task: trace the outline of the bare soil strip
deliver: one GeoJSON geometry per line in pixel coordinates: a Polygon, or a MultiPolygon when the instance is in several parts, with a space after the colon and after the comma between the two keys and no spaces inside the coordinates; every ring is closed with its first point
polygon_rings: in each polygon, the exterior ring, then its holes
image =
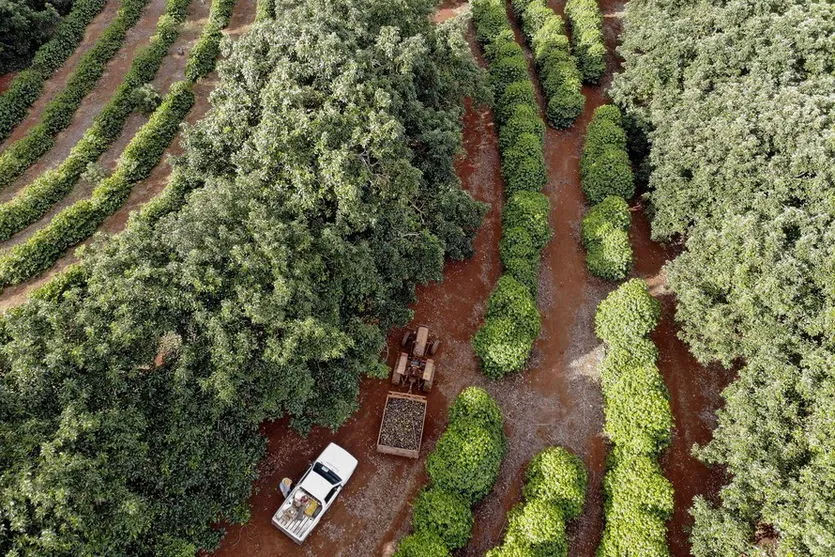
{"type": "MultiPolygon", "coordinates": [[[[154,80],[154,85],[163,95],[171,84],[184,78],[184,68],[190,48],[200,35],[209,12],[211,2],[207,0],[193,0],[183,29],[168,54],[154,80]],[[178,53],[182,47],[183,55],[178,53]]],[[[106,219],[98,231],[111,234],[124,230],[130,212],[137,209],[154,197],[164,188],[171,170],[168,158],[181,152],[180,141],[175,139],[171,144],[163,157],[163,162],[157,166],[146,180],[135,185],[127,202],[115,213],[106,219]]],[[[18,305],[24,301],[30,292],[47,282],[55,275],[77,260],[72,249],[65,254],[50,270],[26,282],[4,289],[0,295],[0,311],[18,305]]],[[[62,209],[90,195],[91,187],[79,183],[70,194],[41,219],[0,246],[7,247],[23,241],[46,223],[62,209]]],[[[119,155],[136,132],[147,119],[139,114],[134,114],[129,117],[121,136],[99,160],[108,170],[114,168],[119,155]]],[[[214,72],[199,80],[192,89],[197,100],[184,121],[192,124],[199,120],[209,108],[208,99],[218,80],[214,72]]],[[[224,33],[234,36],[239,35],[255,18],[255,0],[237,0],[230,23],[224,33]]],[[[152,26],[145,36],[145,42],[154,31],[152,26]]],[[[87,240],[82,245],[88,244],[92,240],[87,240]]]]}
{"type": "MultiPolygon", "coordinates": [[[[158,19],[165,12],[166,0],[150,0],[136,25],[127,32],[125,40],[120,50],[109,62],[95,89],[83,99],[69,126],[56,136],[54,146],[43,155],[9,186],[0,192],[0,203],[8,201],[47,169],[57,166],[69,155],[71,149],[80,139],[121,83],[130,68],[135,53],[148,43],[149,38],[155,31],[158,19]]],[[[38,121],[31,122],[28,118],[15,129],[13,133],[23,133],[38,121]]],[[[59,72],[71,71],[67,61],[59,72]]],[[[44,101],[43,93],[37,102],[44,101]]],[[[106,6],[104,13],[109,10],[111,6],[106,6]]],[[[46,99],[51,100],[52,96],[46,99]]]]}
{"type": "MultiPolygon", "coordinates": [[[[0,143],[0,152],[6,149],[9,145],[25,136],[28,130],[39,123],[46,105],[64,88],[82,56],[96,43],[104,29],[108,26],[115,17],[121,3],[116,0],[107,0],[103,9],[90,23],[87,27],[83,38],[75,50],[59,69],[54,72],[44,83],[40,96],[30,107],[25,118],[14,128],[9,136],[0,143]]],[[[10,77],[6,86],[0,86],[0,93],[12,82],[10,77]]]]}

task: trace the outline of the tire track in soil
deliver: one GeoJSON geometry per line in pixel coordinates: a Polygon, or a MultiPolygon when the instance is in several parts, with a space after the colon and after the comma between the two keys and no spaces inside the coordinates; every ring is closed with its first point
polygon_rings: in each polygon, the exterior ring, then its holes
{"type": "MultiPolygon", "coordinates": [[[[198,38],[207,19],[210,7],[210,0],[192,0],[184,27],[178,38],[172,46],[153,82],[155,87],[164,95],[171,84],[184,78],[184,69],[190,48],[198,38]],[[177,54],[179,47],[184,49],[184,55],[177,54]]],[[[166,185],[171,168],[168,158],[183,152],[178,136],[167,149],[160,164],[155,167],[148,178],[135,185],[126,203],[115,213],[106,219],[97,232],[113,234],[124,229],[131,211],[136,210],[159,193],[166,185]]],[[[46,283],[55,275],[77,260],[74,252],[77,247],[73,247],[46,272],[26,282],[4,289],[0,295],[0,311],[23,303],[30,292],[46,283]]],[[[62,209],[77,201],[90,195],[92,188],[79,182],[70,194],[41,219],[0,246],[6,247],[22,241],[40,228],[62,209]]],[[[114,168],[120,154],[139,128],[147,121],[147,117],[135,113],[130,116],[120,137],[102,157],[99,161],[108,169],[114,168]]],[[[212,72],[194,85],[195,104],[184,120],[192,125],[203,117],[209,108],[209,95],[218,83],[216,72],[212,72]]],[[[225,35],[238,36],[255,18],[255,0],[238,0],[225,35]]],[[[86,245],[92,242],[91,238],[79,245],[86,245]]]]}
{"type": "MultiPolygon", "coordinates": [[[[115,17],[121,3],[116,0],[108,0],[100,13],[96,15],[87,27],[81,42],[60,68],[55,71],[44,83],[40,96],[30,107],[24,119],[14,128],[9,136],[0,143],[0,153],[4,150],[13,142],[21,138],[33,127],[39,123],[46,106],[59,92],[63,90],[82,56],[91,48],[100,37],[103,31],[115,17]]],[[[8,82],[5,75],[0,80],[0,92],[5,91],[11,83],[14,74],[8,74],[8,82]]]]}
{"type": "MultiPolygon", "coordinates": [[[[68,127],[59,132],[51,149],[44,154],[10,185],[0,191],[0,203],[10,200],[45,171],[58,165],[68,156],[71,150],[90,126],[95,118],[109,101],[129,70],[136,52],[147,44],[150,36],[154,33],[159,17],[165,12],[166,0],[151,0],[142,12],[140,19],[127,33],[121,48],[113,58],[109,61],[103,74],[92,91],[85,96],[75,113],[68,127]]],[[[14,131],[19,134],[29,129],[21,124],[14,131]]],[[[66,63],[59,72],[69,68],[66,63]]]]}

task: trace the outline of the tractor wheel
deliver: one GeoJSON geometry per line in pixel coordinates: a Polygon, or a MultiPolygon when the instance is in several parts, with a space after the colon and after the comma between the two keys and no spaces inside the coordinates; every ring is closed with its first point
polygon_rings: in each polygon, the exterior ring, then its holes
{"type": "Polygon", "coordinates": [[[413,334],[410,330],[404,333],[404,334],[401,341],[401,347],[404,348],[408,345],[411,340],[412,340],[413,334]]]}
{"type": "Polygon", "coordinates": [[[396,372],[395,371],[392,375],[392,384],[396,386],[400,386],[403,377],[402,375],[396,372]]]}
{"type": "Polygon", "coordinates": [[[422,391],[427,392],[431,390],[433,383],[434,382],[430,379],[431,380],[424,380],[421,386],[422,391]]]}
{"type": "Polygon", "coordinates": [[[429,351],[430,352],[428,352],[430,356],[434,356],[439,348],[441,343],[440,339],[436,339],[430,344],[429,351]]]}

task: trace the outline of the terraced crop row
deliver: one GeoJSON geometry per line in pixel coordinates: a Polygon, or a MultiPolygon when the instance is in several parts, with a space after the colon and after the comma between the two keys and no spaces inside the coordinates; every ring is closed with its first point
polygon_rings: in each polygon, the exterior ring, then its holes
{"type": "Polygon", "coordinates": [[[0,96],[0,141],[3,141],[24,118],[29,108],[41,94],[45,81],[67,60],[83,39],[86,27],[105,6],[105,0],[76,0],[70,13],[62,20],[53,37],[38,49],[29,68],[22,71],[15,77],[8,90],[0,96]]]}
{"type": "Polygon", "coordinates": [[[88,165],[95,162],[120,135],[128,117],[137,107],[135,92],[138,88],[152,80],[158,71],[169,48],[177,38],[191,0],[169,0],[165,13],[159,20],[156,31],[148,46],[137,55],[123,81],[110,100],[66,158],[58,167],[48,170],[8,202],[0,205],[0,240],[5,240],[40,218],[56,203],[71,191],[88,165]]]}
{"type": "Polygon", "coordinates": [[[128,32],[139,20],[142,12],[150,0],[125,0],[120,9],[115,20],[107,27],[92,49],[83,56],[64,89],[48,104],[41,118],[40,123],[29,130],[26,136],[10,145],[0,156],[0,187],[8,186],[42,155],[51,149],[58,133],[69,125],[82,100],[94,89],[105,70],[107,63],[120,49],[128,32]]]}
{"type": "MultiPolygon", "coordinates": [[[[180,123],[188,112],[193,102],[192,84],[213,69],[215,58],[210,56],[217,53],[222,35],[219,31],[228,24],[236,0],[216,0],[212,3],[211,14],[200,38],[190,53],[186,71],[188,80],[173,84],[163,101],[125,149],[113,174],[96,184],[91,197],[80,201],[65,209],[24,243],[19,244],[0,257],[0,286],[7,286],[25,281],[48,268],[69,248],[90,236],[106,218],[117,210],[127,198],[134,184],[147,177],[177,133],[180,123]]],[[[165,32],[157,34],[147,53],[153,53],[154,64],[140,64],[142,74],[154,65],[158,66],[173,41],[171,23],[178,19],[167,16],[159,25],[165,32]]],[[[189,0],[170,0],[171,13],[184,13],[189,0]]]]}

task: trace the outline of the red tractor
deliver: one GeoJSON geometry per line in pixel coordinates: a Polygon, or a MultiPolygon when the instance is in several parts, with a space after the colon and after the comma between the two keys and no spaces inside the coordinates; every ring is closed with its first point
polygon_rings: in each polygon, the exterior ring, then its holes
{"type": "Polygon", "coordinates": [[[393,369],[392,380],[393,385],[408,385],[410,391],[416,384],[423,392],[428,392],[432,388],[435,370],[434,360],[430,357],[435,355],[440,345],[440,339],[430,338],[428,326],[419,326],[417,331],[409,331],[405,332],[401,342],[402,351],[393,369]]]}

